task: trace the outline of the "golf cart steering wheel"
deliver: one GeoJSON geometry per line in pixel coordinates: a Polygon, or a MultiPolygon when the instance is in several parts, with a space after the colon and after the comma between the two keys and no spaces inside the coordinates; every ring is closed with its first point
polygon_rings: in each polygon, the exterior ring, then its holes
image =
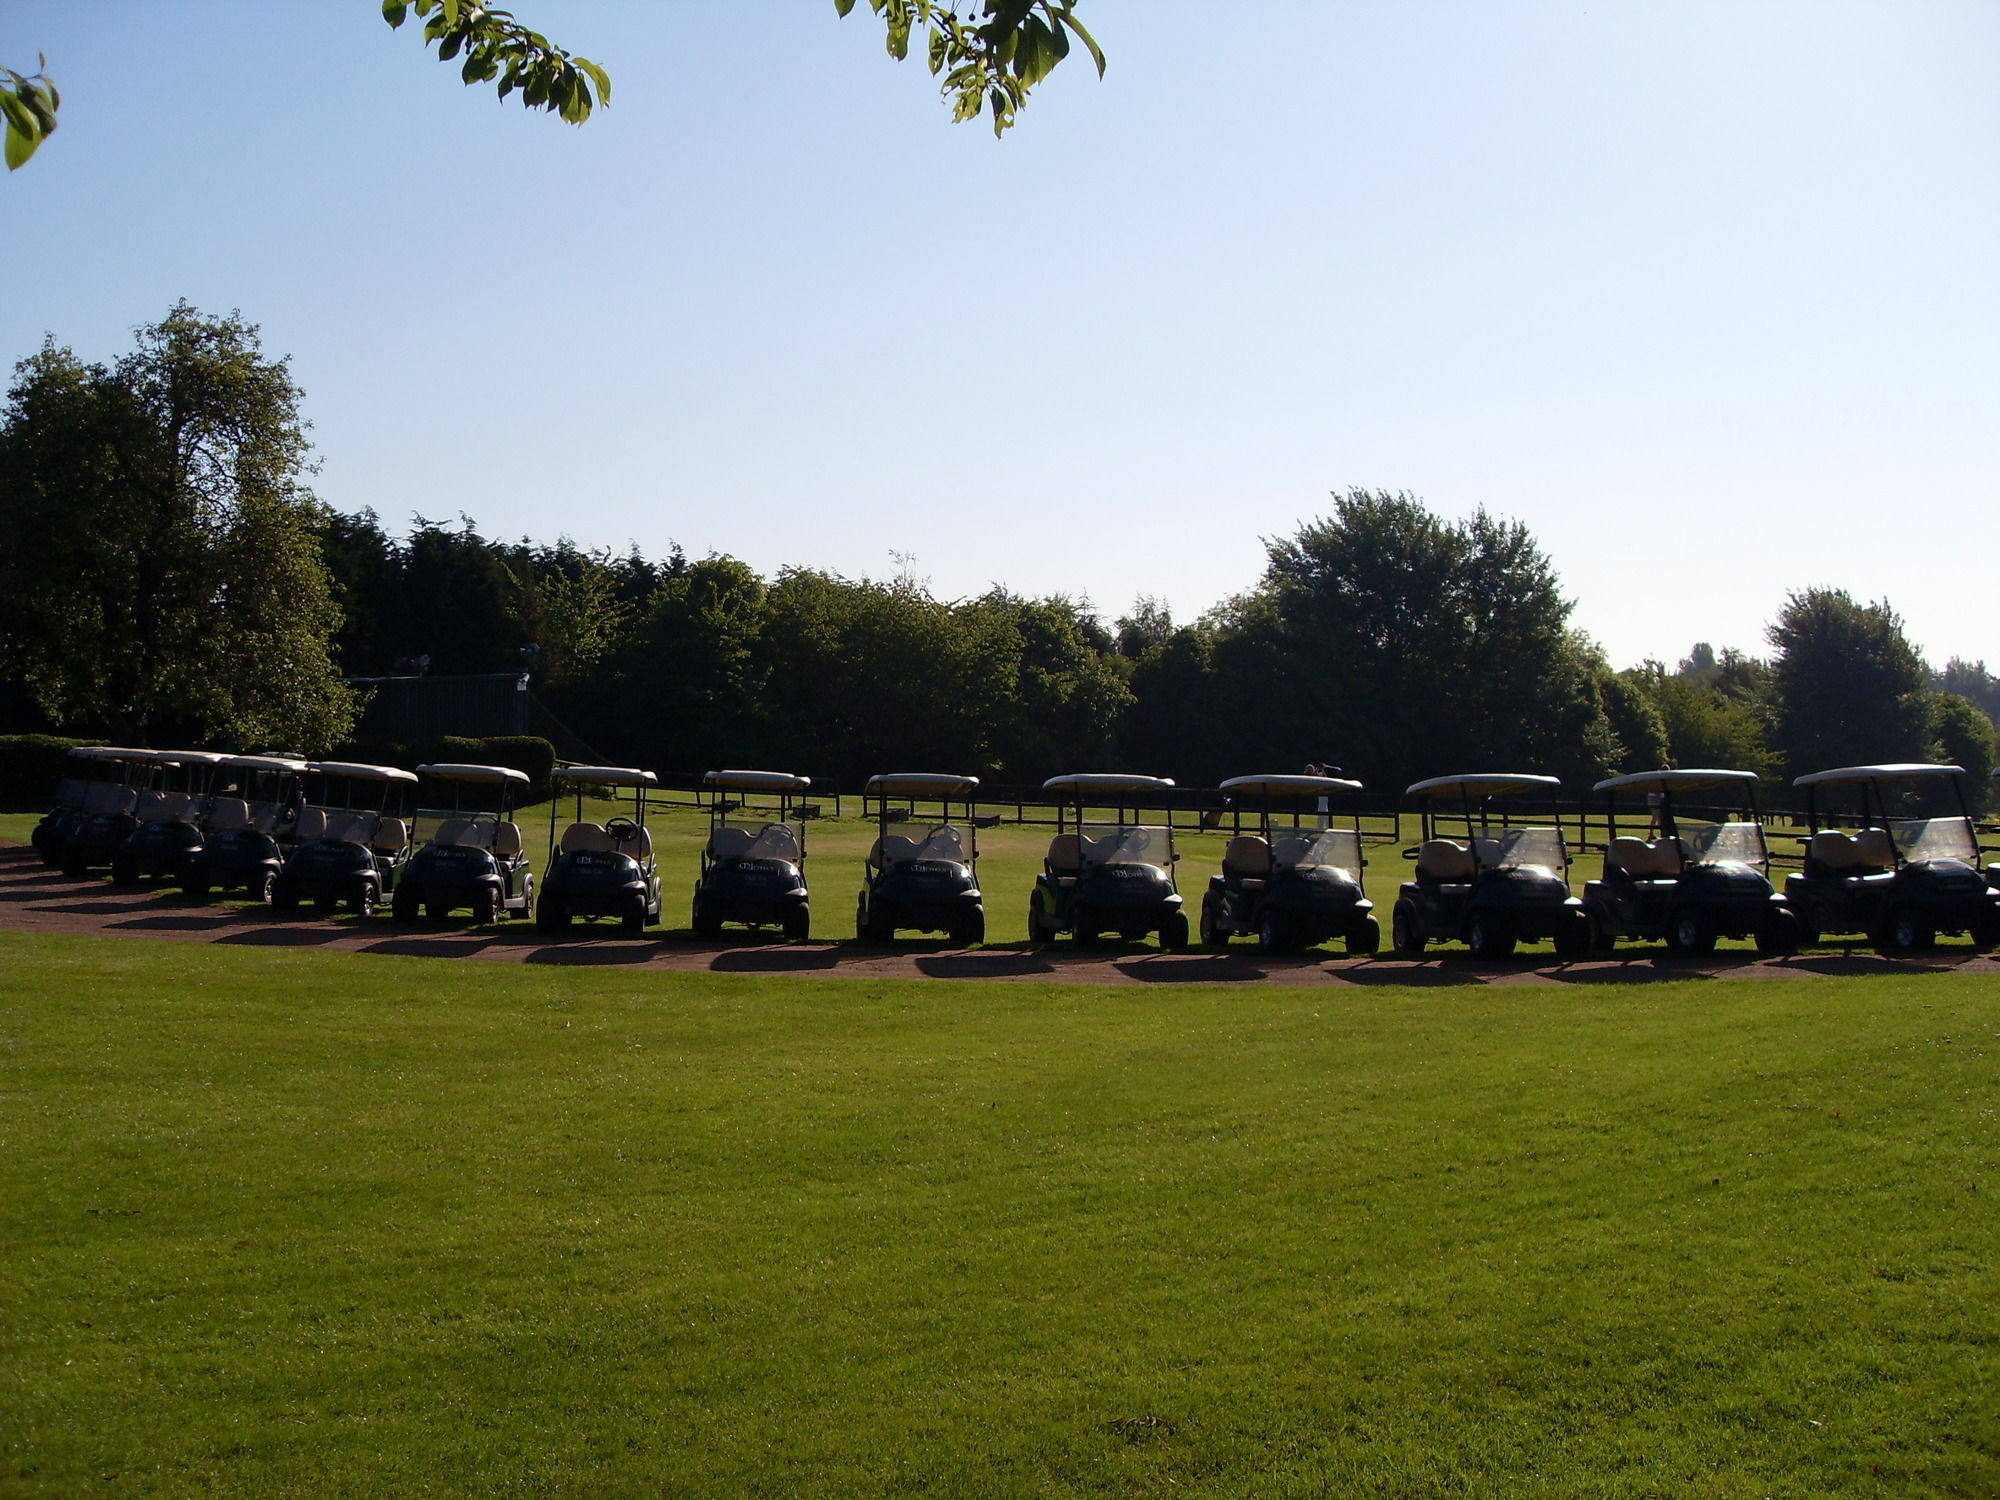
{"type": "Polygon", "coordinates": [[[630,818],[621,816],[610,819],[603,825],[606,834],[615,842],[620,844],[635,840],[640,836],[640,826],[630,818]]]}

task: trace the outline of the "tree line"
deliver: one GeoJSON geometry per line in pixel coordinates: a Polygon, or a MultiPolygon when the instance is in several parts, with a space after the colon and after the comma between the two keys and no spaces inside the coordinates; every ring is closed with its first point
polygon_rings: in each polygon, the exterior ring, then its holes
{"type": "Polygon", "coordinates": [[[1574,787],[1611,772],[1669,764],[1733,766],[1779,775],[1855,762],[1944,758],[1965,764],[1985,790],[2000,686],[1980,662],[1954,660],[1933,674],[1890,607],[1826,588],[1790,593],[1770,627],[1767,657],[1697,643],[1681,661],[1616,671],[1574,623],[1553,566],[1522,522],[1482,514],[1450,521],[1407,494],[1354,490],[1333,497],[1325,515],[1270,543],[1261,579],[1190,623],[1143,597],[1109,622],[1087,601],[1006,591],[944,601],[914,576],[856,579],[803,567],[764,577],[734,557],[649,557],[482,536],[474,521],[418,518],[399,536],[372,513],[337,514],[313,497],[300,391],[240,316],[208,317],[182,303],[112,365],[88,364],[52,340],[16,367],[0,441],[0,728],[326,752],[349,748],[366,677],[529,670],[543,699],[589,744],[616,760],[672,771],[761,763],[853,779],[894,766],[962,769],[1011,785],[1074,769],[1129,769],[1205,785],[1242,772],[1332,763],[1378,788],[1466,768],[1547,770],[1574,787]]]}

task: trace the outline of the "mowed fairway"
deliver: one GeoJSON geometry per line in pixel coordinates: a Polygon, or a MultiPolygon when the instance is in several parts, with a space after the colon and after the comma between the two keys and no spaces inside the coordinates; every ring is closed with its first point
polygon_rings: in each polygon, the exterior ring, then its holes
{"type": "Polygon", "coordinates": [[[2000,1493],[1999,1272],[1999,980],[1930,974],[1802,981],[1326,991],[779,980],[0,935],[4,1494],[1884,1495],[2000,1493]]]}

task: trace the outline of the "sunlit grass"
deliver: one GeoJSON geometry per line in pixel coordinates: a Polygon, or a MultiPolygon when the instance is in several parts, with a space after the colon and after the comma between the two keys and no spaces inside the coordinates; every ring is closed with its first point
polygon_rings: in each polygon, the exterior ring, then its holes
{"type": "Polygon", "coordinates": [[[440,1494],[1968,1494],[2000,1490],[1994,1370],[2000,1286],[1992,1245],[2000,981],[1941,976],[1489,989],[1311,991],[778,980],[0,935],[0,1109],[4,1490],[11,1493],[440,1494]]]}

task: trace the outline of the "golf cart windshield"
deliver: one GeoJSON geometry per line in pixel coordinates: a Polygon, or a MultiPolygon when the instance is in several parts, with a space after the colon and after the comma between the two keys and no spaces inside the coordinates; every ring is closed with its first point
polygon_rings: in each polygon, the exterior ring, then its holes
{"type": "Polygon", "coordinates": [[[799,827],[782,822],[748,822],[731,819],[717,824],[710,841],[710,857],[720,859],[775,860],[797,863],[802,858],[803,839],[799,827]]]}
{"type": "Polygon", "coordinates": [[[1683,818],[1677,820],[1680,841],[1687,851],[1687,862],[1691,864],[1735,862],[1763,867],[1768,861],[1768,852],[1761,825],[1754,822],[1711,823],[1683,818]]]}
{"type": "Polygon", "coordinates": [[[1331,829],[1321,830],[1301,827],[1289,829],[1275,828],[1270,832],[1273,866],[1280,871],[1331,868],[1346,872],[1351,877],[1358,877],[1361,866],[1360,836],[1352,830],[1331,829]]]}
{"type": "Polygon", "coordinates": [[[930,828],[921,838],[893,833],[885,835],[881,842],[881,862],[884,867],[917,861],[942,861],[962,865],[970,863],[974,841],[970,830],[957,825],[943,824],[930,828]]]}
{"type": "Polygon", "coordinates": [[[1894,820],[1889,823],[1889,831],[1899,855],[1904,862],[1924,862],[1951,860],[1972,864],[1977,862],[1976,841],[1969,821],[1961,817],[1940,817],[1921,820],[1894,820]]]}
{"type": "Polygon", "coordinates": [[[1497,834],[1475,838],[1473,844],[1479,866],[1485,869],[1501,869],[1534,867],[1545,868],[1559,873],[1566,869],[1567,861],[1562,838],[1558,828],[1503,828],[1497,834]]]}
{"type": "Polygon", "coordinates": [[[1086,824],[1078,827],[1081,862],[1086,869],[1110,865],[1148,864],[1163,869],[1170,868],[1172,853],[1171,831],[1164,827],[1152,827],[1086,824]]]}

